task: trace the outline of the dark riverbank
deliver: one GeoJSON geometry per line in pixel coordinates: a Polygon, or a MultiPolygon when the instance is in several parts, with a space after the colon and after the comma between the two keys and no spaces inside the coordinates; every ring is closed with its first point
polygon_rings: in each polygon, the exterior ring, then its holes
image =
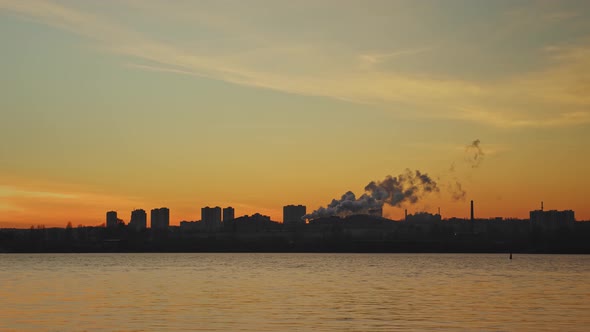
{"type": "Polygon", "coordinates": [[[569,228],[547,229],[536,227],[527,221],[504,221],[495,223],[487,221],[447,221],[421,224],[391,221],[384,219],[363,221],[334,219],[318,223],[289,228],[277,223],[267,223],[245,228],[225,227],[214,230],[184,229],[180,227],[172,227],[162,230],[146,229],[138,231],[124,226],[116,228],[93,227],[59,228],[0,229],[0,253],[91,252],[306,252],[437,253],[529,253],[590,254],[590,223],[577,223],[569,228]]]}

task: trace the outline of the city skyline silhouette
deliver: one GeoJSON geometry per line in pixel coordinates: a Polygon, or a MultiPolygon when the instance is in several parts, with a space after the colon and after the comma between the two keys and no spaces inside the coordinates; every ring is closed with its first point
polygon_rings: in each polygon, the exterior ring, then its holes
{"type": "Polygon", "coordinates": [[[27,229],[0,229],[0,252],[240,252],[419,252],[442,253],[467,252],[502,253],[530,253],[567,253],[585,254],[590,253],[590,243],[586,240],[590,233],[590,221],[577,221],[573,210],[544,210],[543,201],[540,209],[530,211],[528,219],[500,218],[476,218],[474,201],[470,201],[470,218],[442,218],[441,213],[434,214],[422,212],[412,214],[405,211],[404,219],[396,221],[382,217],[379,211],[372,208],[365,213],[349,213],[337,216],[308,214],[305,205],[288,205],[283,207],[283,223],[273,221],[270,217],[258,213],[236,217],[235,209],[231,207],[202,207],[200,220],[181,221],[179,226],[170,225],[170,210],[166,207],[151,209],[149,226],[146,211],[142,209],[134,210],[128,223],[121,219],[115,210],[106,212],[105,223],[95,227],[79,225],[75,227],[69,222],[65,228],[48,228],[43,225],[34,225],[27,229]]]}

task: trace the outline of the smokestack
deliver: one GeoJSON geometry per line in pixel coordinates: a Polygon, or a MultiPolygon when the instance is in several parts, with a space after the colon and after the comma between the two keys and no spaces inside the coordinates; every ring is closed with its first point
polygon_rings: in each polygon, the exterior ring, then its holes
{"type": "Polygon", "coordinates": [[[543,211],[544,210],[543,201],[541,201],[541,211],[543,211]]]}
{"type": "Polygon", "coordinates": [[[405,221],[407,221],[407,215],[408,217],[407,210],[407,209],[405,209],[405,221]]]}
{"type": "Polygon", "coordinates": [[[471,221],[474,221],[474,202],[475,201],[471,200],[471,221]]]}
{"type": "Polygon", "coordinates": [[[440,207],[438,207],[438,215],[441,215],[440,211],[440,207]]]}

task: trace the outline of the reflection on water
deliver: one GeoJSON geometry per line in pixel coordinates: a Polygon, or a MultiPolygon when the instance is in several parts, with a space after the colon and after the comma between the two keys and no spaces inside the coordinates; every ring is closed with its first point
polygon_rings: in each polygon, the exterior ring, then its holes
{"type": "Polygon", "coordinates": [[[590,256],[546,255],[515,255],[511,262],[507,255],[427,254],[66,254],[16,255],[0,255],[0,330],[27,330],[172,330],[268,331],[291,330],[337,331],[344,330],[543,330],[586,331],[590,325],[590,256]]]}

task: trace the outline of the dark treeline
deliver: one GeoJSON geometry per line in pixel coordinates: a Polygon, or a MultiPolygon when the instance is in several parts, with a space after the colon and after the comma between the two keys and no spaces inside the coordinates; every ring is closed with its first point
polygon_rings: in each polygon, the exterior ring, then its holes
{"type": "Polygon", "coordinates": [[[0,252],[20,253],[67,252],[436,252],[475,252],[554,253],[590,253],[590,222],[577,222],[572,225],[560,225],[548,227],[525,220],[463,220],[457,219],[419,222],[411,221],[397,222],[382,218],[367,216],[353,216],[346,218],[333,217],[317,219],[307,224],[289,226],[270,221],[262,222],[226,223],[213,230],[193,229],[174,226],[164,229],[149,229],[137,230],[121,224],[115,228],[97,227],[84,227],[13,229],[0,229],[0,252]]]}

